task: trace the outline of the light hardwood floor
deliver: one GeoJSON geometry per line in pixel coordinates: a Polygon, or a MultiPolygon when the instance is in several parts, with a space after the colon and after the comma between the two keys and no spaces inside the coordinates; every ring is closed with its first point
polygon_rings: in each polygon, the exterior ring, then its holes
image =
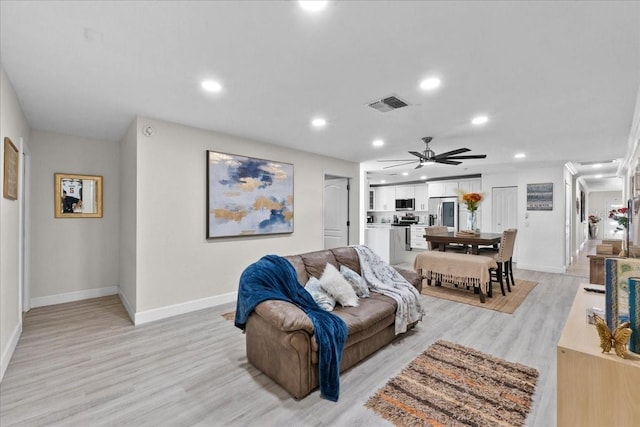
{"type": "Polygon", "coordinates": [[[116,296],[34,309],[25,316],[23,334],[0,387],[0,423],[3,427],[47,425],[109,426],[120,425],[155,426],[386,426],[391,424],[363,406],[369,396],[436,340],[445,339],[509,360],[529,365],[540,372],[532,412],[526,421],[529,426],[554,426],[556,417],[556,345],[578,286],[585,279],[581,277],[517,270],[515,277],[538,281],[538,285],[513,315],[423,296],[427,315],[417,327],[342,375],[340,401],[335,403],[320,399],[318,391],[298,402],[246,361],[243,333],[220,315],[235,308],[229,304],[135,327],[130,322],[116,296]]]}

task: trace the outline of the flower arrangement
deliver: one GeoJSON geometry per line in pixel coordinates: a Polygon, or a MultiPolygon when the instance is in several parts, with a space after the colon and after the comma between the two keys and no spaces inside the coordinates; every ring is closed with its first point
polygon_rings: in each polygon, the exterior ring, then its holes
{"type": "Polygon", "coordinates": [[[595,224],[601,221],[601,219],[599,216],[595,215],[589,215],[588,219],[589,223],[594,224],[595,224]]]}
{"type": "Polygon", "coordinates": [[[612,219],[618,223],[618,225],[614,232],[625,230],[628,228],[627,208],[623,207],[623,208],[614,209],[609,212],[609,219],[612,219]]]}
{"type": "Polygon", "coordinates": [[[465,203],[466,207],[469,212],[475,212],[478,208],[480,203],[484,198],[481,193],[466,193],[462,190],[458,190],[459,196],[461,202],[465,203]]]}

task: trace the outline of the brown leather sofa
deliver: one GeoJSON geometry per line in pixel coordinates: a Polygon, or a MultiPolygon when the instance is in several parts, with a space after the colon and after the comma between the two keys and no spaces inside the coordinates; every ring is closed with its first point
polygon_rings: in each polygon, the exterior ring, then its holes
{"type": "MultiPolygon", "coordinates": [[[[292,396],[298,399],[302,398],[318,387],[318,348],[313,335],[313,324],[304,312],[293,304],[283,301],[270,300],[259,303],[246,321],[246,348],[249,362],[287,390],[292,396]]],[[[333,313],[345,321],[348,328],[348,335],[341,362],[340,373],[349,368],[392,341],[395,337],[395,322],[396,302],[391,298],[372,291],[370,298],[359,298],[359,307],[343,307],[337,304],[333,313]]],[[[285,257],[294,265],[300,284],[304,285],[311,276],[319,278],[328,262],[339,268],[344,265],[360,274],[359,258],[355,250],[349,246],[285,257]]],[[[420,276],[412,271],[397,269],[420,292],[422,285],[420,276]]]]}

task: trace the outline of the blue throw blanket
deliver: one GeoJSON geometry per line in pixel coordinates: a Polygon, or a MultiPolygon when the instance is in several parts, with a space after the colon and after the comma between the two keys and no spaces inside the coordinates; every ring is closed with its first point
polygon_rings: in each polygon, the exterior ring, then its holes
{"type": "Polygon", "coordinates": [[[299,307],[308,315],[314,326],[314,332],[318,347],[319,383],[321,396],[332,401],[337,401],[339,396],[339,376],[341,359],[347,336],[347,326],[343,320],[319,307],[308,292],[298,282],[296,272],[292,264],[284,258],[273,255],[267,255],[245,269],[240,278],[235,321],[235,326],[244,330],[249,315],[258,304],[267,300],[280,300],[289,302],[299,307]]]}

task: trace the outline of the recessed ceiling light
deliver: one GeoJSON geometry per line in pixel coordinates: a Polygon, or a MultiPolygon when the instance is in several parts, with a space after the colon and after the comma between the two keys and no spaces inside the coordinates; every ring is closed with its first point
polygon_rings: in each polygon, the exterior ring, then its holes
{"type": "Polygon", "coordinates": [[[320,128],[325,126],[326,125],[326,121],[324,118],[318,117],[316,118],[314,118],[311,123],[314,127],[320,128]]]}
{"type": "Polygon", "coordinates": [[[201,84],[202,88],[210,92],[219,92],[223,89],[222,88],[221,84],[215,81],[211,80],[203,80],[201,84]]]}
{"type": "Polygon", "coordinates": [[[432,90],[440,86],[441,82],[440,78],[435,77],[431,77],[425,79],[420,82],[420,88],[424,90],[432,90]]]}
{"type": "Polygon", "coordinates": [[[477,116],[472,119],[471,123],[475,125],[481,125],[487,123],[489,119],[487,116],[481,115],[483,116],[477,116]]]}
{"type": "Polygon", "coordinates": [[[384,145],[384,141],[380,139],[375,139],[377,140],[372,141],[372,145],[376,147],[380,147],[384,145]]]}
{"type": "Polygon", "coordinates": [[[426,180],[427,178],[427,176],[423,175],[424,176],[420,176],[421,181],[422,180],[426,180]]]}
{"type": "Polygon", "coordinates": [[[599,174],[594,176],[596,177],[594,178],[599,179],[603,177],[603,175],[601,174],[599,174]]]}
{"type": "Polygon", "coordinates": [[[518,153],[514,155],[514,158],[522,158],[526,157],[526,154],[522,153],[518,153]]]}
{"type": "Polygon", "coordinates": [[[311,12],[318,12],[324,10],[328,4],[328,0],[299,0],[298,3],[300,7],[306,11],[311,12]]]}
{"type": "Polygon", "coordinates": [[[601,168],[603,165],[600,163],[595,163],[597,164],[593,164],[592,167],[593,168],[601,168]]]}
{"type": "Polygon", "coordinates": [[[407,171],[403,172],[402,173],[403,176],[408,176],[409,174],[409,172],[405,172],[407,171]]]}
{"type": "Polygon", "coordinates": [[[386,183],[386,179],[385,181],[384,179],[379,182],[383,184],[386,183]]]}

